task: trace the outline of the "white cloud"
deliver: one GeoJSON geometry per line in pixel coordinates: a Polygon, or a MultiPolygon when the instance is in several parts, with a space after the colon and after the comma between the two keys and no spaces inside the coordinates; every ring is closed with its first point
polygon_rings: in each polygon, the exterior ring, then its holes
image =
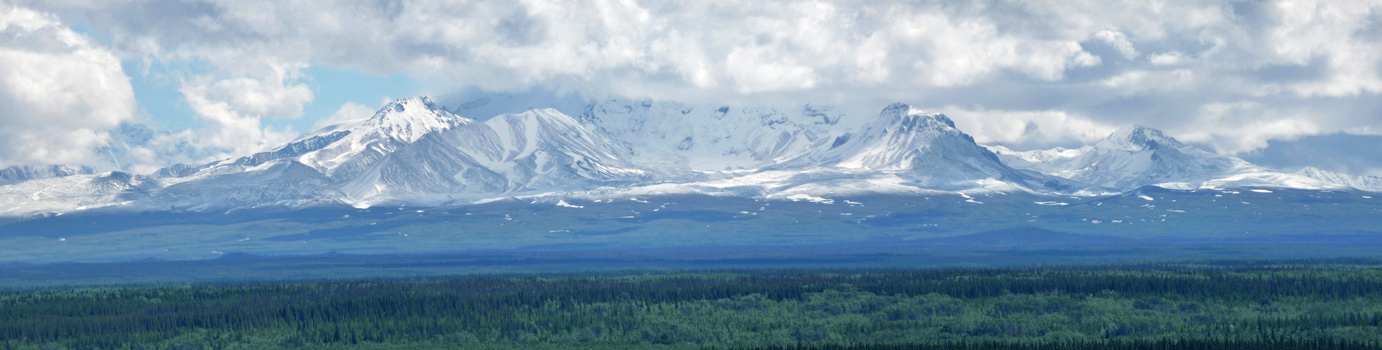
{"type": "Polygon", "coordinates": [[[297,71],[304,67],[271,67],[258,76],[245,76],[225,78],[212,75],[195,77],[183,83],[183,94],[194,95],[196,99],[222,103],[240,113],[252,116],[288,119],[302,117],[303,105],[315,99],[312,90],[304,84],[296,81],[297,71]]]}
{"type": "Polygon", "coordinates": [[[1118,128],[1118,125],[1108,125],[1080,116],[1061,111],[1008,111],[974,110],[950,106],[941,110],[954,120],[958,128],[974,137],[976,142],[982,144],[1003,144],[1007,145],[1020,144],[1032,145],[1090,143],[1104,138],[1118,128]]]}
{"type": "Polygon", "coordinates": [[[1281,12],[1287,14],[1280,17],[1281,25],[1268,32],[1273,51],[1283,60],[1302,65],[1319,56],[1325,57],[1330,68],[1329,77],[1324,80],[1305,83],[1294,87],[1295,92],[1305,95],[1338,96],[1356,95],[1363,92],[1374,93],[1382,92],[1382,77],[1378,77],[1379,62],[1382,58],[1382,41],[1354,38],[1354,33],[1369,27],[1382,24],[1374,22],[1373,12],[1382,10],[1382,3],[1377,2],[1299,1],[1283,1],[1276,4],[1281,12]]]}
{"type": "Polygon", "coordinates": [[[1166,91],[1175,91],[1184,90],[1191,87],[1194,82],[1194,72],[1184,69],[1163,71],[1152,71],[1138,70],[1128,71],[1101,81],[1104,86],[1118,90],[1121,94],[1128,95],[1144,94],[1149,92],[1166,91]]]}
{"type": "Polygon", "coordinates": [[[1175,51],[1168,52],[1152,54],[1148,56],[1148,62],[1155,66],[1170,66],[1182,64],[1187,62],[1188,58],[1184,56],[1181,52],[1175,51]]]}
{"type": "Polygon", "coordinates": [[[374,115],[375,110],[363,105],[351,102],[346,102],[339,109],[330,116],[315,123],[313,128],[320,128],[331,125],[344,122],[360,120],[369,118],[374,115]]]}
{"type": "Polygon", "coordinates": [[[1093,35],[1099,39],[1110,45],[1122,55],[1125,59],[1132,60],[1138,58],[1139,54],[1132,43],[1125,34],[1119,31],[1111,30],[1101,30],[1093,35]]]}
{"type": "Polygon", "coordinates": [[[116,57],[85,36],[75,32],[48,14],[0,3],[0,167],[15,164],[77,164],[91,160],[91,148],[103,144],[108,137],[107,130],[133,118],[134,98],[130,84],[116,57]]]}
{"type": "Polygon", "coordinates": [[[187,103],[206,126],[195,130],[187,130],[169,135],[170,140],[162,140],[164,145],[178,145],[178,149],[190,150],[189,158],[194,162],[203,162],[244,155],[267,150],[292,140],[298,133],[291,130],[276,130],[262,126],[259,115],[245,113],[261,106],[260,101],[250,97],[248,103],[241,99],[223,99],[227,97],[240,97],[257,92],[224,93],[217,85],[225,80],[204,84],[185,84],[181,90],[187,103]]]}
{"type": "Polygon", "coordinates": [[[913,65],[925,79],[921,81],[929,86],[943,87],[969,85],[1002,69],[1010,69],[1041,80],[1061,80],[1067,66],[1088,66],[1099,64],[1073,40],[1034,40],[999,32],[996,22],[983,18],[952,18],[942,13],[920,13],[896,20],[895,29],[896,39],[904,43],[902,49],[911,49],[928,54],[921,57],[912,56],[913,65]]]}
{"type": "Polygon", "coordinates": [[[1201,109],[1199,118],[1195,124],[1176,127],[1168,130],[1180,140],[1208,144],[1214,147],[1219,153],[1235,155],[1266,147],[1268,140],[1292,140],[1303,136],[1321,134],[1323,128],[1306,114],[1293,113],[1289,111],[1273,111],[1258,103],[1246,102],[1208,104],[1201,109]]]}

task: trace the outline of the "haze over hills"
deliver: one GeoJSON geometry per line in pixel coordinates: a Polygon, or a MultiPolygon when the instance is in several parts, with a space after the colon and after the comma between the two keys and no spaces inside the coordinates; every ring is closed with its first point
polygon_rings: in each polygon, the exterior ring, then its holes
{"type": "Polygon", "coordinates": [[[811,104],[786,110],[611,99],[586,101],[582,113],[573,116],[551,108],[528,109],[544,103],[572,112],[579,105],[570,99],[530,100],[518,95],[475,99],[449,111],[426,98],[409,98],[388,103],[370,118],[329,125],[271,151],[199,165],[178,164],[150,174],[96,173],[84,166],[16,167],[0,170],[0,215],[17,216],[101,208],[146,211],[201,211],[342,204],[358,207],[401,204],[426,206],[470,203],[501,197],[582,198],[671,193],[829,199],[831,195],[873,193],[885,194],[1019,192],[1051,196],[1120,193],[1151,185],[1175,189],[1261,187],[1301,189],[1382,191],[1382,179],[1331,173],[1311,168],[1295,173],[1280,173],[1239,159],[1202,151],[1152,129],[1135,126],[1121,129],[1100,142],[1080,148],[1016,152],[1000,146],[980,146],[944,115],[927,113],[903,104],[890,105],[858,129],[841,125],[841,119],[862,118],[811,104]]]}

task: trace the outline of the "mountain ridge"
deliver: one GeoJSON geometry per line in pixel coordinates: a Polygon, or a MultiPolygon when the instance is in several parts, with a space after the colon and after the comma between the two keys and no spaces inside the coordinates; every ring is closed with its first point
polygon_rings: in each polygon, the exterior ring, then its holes
{"type": "MultiPolygon", "coordinates": [[[[459,114],[516,108],[523,96],[500,96],[493,100],[479,99],[451,111],[422,96],[386,102],[372,117],[325,126],[269,151],[202,164],[177,164],[142,176],[117,171],[96,175],[92,169],[61,166],[0,169],[0,214],[11,215],[73,211],[101,207],[122,207],[138,210],[226,210],[272,206],[349,205],[359,207],[394,204],[430,205],[471,203],[491,198],[521,196],[542,197],[620,195],[632,193],[716,193],[748,196],[817,198],[842,193],[906,193],[1015,191],[1046,195],[1114,193],[1149,186],[1184,189],[1258,186],[1314,189],[1382,191],[1382,179],[1331,173],[1309,167],[1296,173],[1276,172],[1233,157],[1217,155],[1186,145],[1158,130],[1139,126],[1122,128],[1100,141],[1080,148],[1016,152],[1000,146],[981,146],[944,114],[925,112],[902,103],[889,105],[856,130],[837,126],[849,116],[828,107],[808,105],[787,109],[701,105],[613,98],[589,101],[581,114],[575,117],[547,107],[472,119],[459,114]]],[[[572,101],[553,99],[572,111],[572,101]]]]}

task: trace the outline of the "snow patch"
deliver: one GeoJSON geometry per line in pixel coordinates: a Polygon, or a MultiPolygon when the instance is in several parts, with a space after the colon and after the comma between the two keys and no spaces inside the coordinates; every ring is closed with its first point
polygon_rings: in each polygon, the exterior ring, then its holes
{"type": "Polygon", "coordinates": [[[556,204],[556,206],[562,207],[575,208],[582,208],[585,206],[573,205],[568,203],[563,200],[559,200],[556,204]]]}
{"type": "Polygon", "coordinates": [[[1273,193],[1273,192],[1269,190],[1259,189],[1252,189],[1249,191],[1260,193],[1273,193]]]}
{"type": "Polygon", "coordinates": [[[798,201],[803,201],[803,200],[815,203],[828,204],[833,204],[834,200],[821,197],[812,196],[807,194],[796,194],[785,197],[795,202],[798,201]]]}
{"type": "Polygon", "coordinates": [[[1044,201],[1042,202],[1034,202],[1034,203],[1039,205],[1054,206],[1065,206],[1070,204],[1063,202],[1048,201],[1044,201]]]}
{"type": "Polygon", "coordinates": [[[1153,201],[1154,200],[1152,197],[1145,195],[1139,195],[1138,197],[1145,200],[1149,201],[1153,201]]]}

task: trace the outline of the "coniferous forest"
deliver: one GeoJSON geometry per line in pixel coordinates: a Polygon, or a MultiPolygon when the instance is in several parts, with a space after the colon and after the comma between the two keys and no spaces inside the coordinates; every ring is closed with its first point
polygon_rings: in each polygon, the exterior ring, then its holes
{"type": "Polygon", "coordinates": [[[1382,349],[1382,269],[1367,266],[1213,267],[1179,265],[1068,269],[830,270],[734,271],[506,276],[469,276],[341,281],[234,283],[113,287],[12,289],[0,291],[0,349],[563,349],[567,348],[732,349],[1277,349],[1382,349]]]}

